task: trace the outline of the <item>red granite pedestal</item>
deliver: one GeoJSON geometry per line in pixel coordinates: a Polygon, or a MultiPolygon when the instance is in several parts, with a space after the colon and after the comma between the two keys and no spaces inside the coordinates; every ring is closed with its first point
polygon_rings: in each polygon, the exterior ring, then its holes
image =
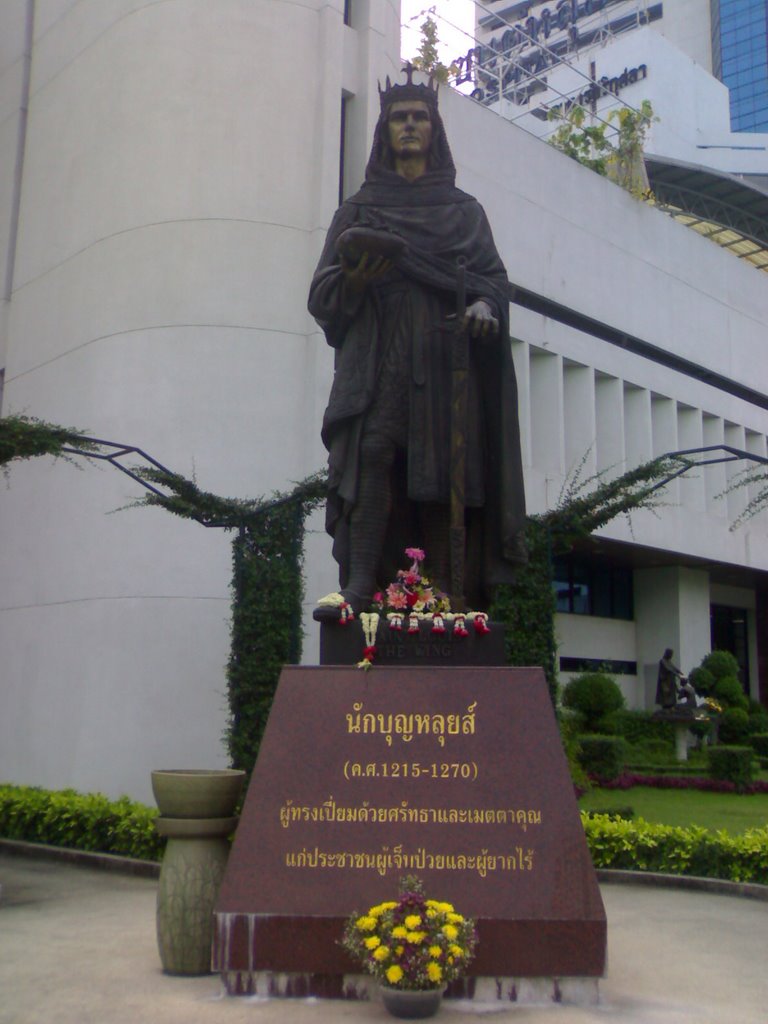
{"type": "Polygon", "coordinates": [[[352,975],[358,970],[338,944],[346,916],[396,895],[401,876],[418,874],[432,898],[453,902],[462,913],[478,919],[479,945],[464,994],[516,999],[528,979],[539,979],[556,1000],[569,980],[596,979],[605,972],[606,919],[543,673],[538,669],[495,667],[377,667],[367,673],[349,666],[286,667],[282,674],[216,906],[213,963],[231,994],[363,996],[366,990],[352,975]]]}

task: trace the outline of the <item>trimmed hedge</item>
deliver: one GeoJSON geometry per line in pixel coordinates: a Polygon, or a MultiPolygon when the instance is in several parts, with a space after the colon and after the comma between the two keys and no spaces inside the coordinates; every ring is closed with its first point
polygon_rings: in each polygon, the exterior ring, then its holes
{"type": "Polygon", "coordinates": [[[166,841],[156,833],[154,826],[159,811],[124,797],[112,802],[103,794],[81,794],[71,789],[49,791],[36,787],[0,785],[0,837],[81,850],[119,855],[135,859],[160,861],[166,841]]]}
{"type": "MultiPolygon", "coordinates": [[[[743,835],[732,837],[722,831],[713,833],[699,827],[683,828],[650,824],[642,819],[626,820],[634,812],[629,807],[605,813],[582,811],[581,816],[594,867],[663,872],[768,884],[768,828],[747,830],[743,835]]],[[[165,841],[156,832],[154,826],[158,811],[124,797],[114,802],[100,794],[80,794],[73,790],[48,791],[35,787],[0,785],[0,837],[150,860],[161,860],[165,841]]],[[[732,784],[710,782],[710,786],[733,788],[732,784]]]]}
{"type": "Polygon", "coordinates": [[[665,742],[674,750],[675,735],[674,726],[671,722],[658,719],[650,712],[633,709],[621,709],[604,716],[602,724],[609,728],[612,733],[622,736],[632,745],[648,742],[654,743],[665,742]]]}
{"type": "Polygon", "coordinates": [[[616,779],[620,774],[623,766],[625,750],[625,742],[621,737],[609,736],[598,734],[585,734],[578,737],[578,741],[580,748],[578,755],[579,762],[588,775],[602,781],[616,779]]]}
{"type": "Polygon", "coordinates": [[[738,791],[742,791],[753,782],[753,762],[754,752],[752,746],[735,746],[719,745],[708,750],[708,756],[709,774],[712,779],[732,782],[738,791]]]}
{"type": "Polygon", "coordinates": [[[758,733],[751,736],[749,741],[756,754],[761,758],[768,758],[768,732],[764,733],[758,733]]]}
{"type": "Polygon", "coordinates": [[[731,836],[723,831],[711,832],[702,827],[694,826],[685,828],[649,823],[642,819],[630,820],[582,812],[582,820],[594,867],[666,873],[723,879],[738,882],[768,884],[768,828],[752,829],[738,836],[731,836]]]}

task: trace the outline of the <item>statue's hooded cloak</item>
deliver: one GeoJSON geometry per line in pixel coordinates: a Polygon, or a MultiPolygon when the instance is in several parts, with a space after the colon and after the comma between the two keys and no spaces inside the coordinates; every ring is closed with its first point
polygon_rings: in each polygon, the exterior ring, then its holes
{"type": "Polygon", "coordinates": [[[455,186],[455,168],[437,106],[431,108],[433,132],[428,171],[410,183],[391,168],[386,109],[378,120],[363,187],[336,212],[310,289],[309,308],[336,353],[334,380],[321,434],[329,453],[329,490],[325,527],[333,537],[342,588],[349,577],[349,515],[358,494],[360,435],[375,392],[383,353],[395,332],[409,334],[410,382],[402,407],[408,410],[408,451],[399,487],[392,494],[393,514],[379,569],[378,584],[387,585],[404,562],[403,549],[420,543],[413,502],[450,502],[451,323],[446,316],[455,312],[457,259],[465,257],[467,306],[481,297],[488,301],[500,323],[499,335],[486,339],[470,339],[469,408],[467,439],[467,597],[479,608],[487,602],[489,585],[511,581],[514,566],[525,560],[523,537],[525,509],[517,411],[517,393],[508,332],[509,285],[484,212],[475,199],[455,186]],[[393,272],[369,286],[361,296],[346,293],[336,243],[341,232],[354,225],[390,231],[402,237],[408,246],[393,272]]]}

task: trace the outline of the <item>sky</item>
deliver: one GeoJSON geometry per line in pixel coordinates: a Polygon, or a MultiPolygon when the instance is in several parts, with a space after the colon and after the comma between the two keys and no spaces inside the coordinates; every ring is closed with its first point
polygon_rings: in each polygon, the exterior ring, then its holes
{"type": "Polygon", "coordinates": [[[466,53],[474,44],[473,37],[475,0],[413,0],[401,0],[401,52],[404,59],[416,55],[421,39],[420,26],[430,13],[437,25],[439,42],[438,51],[441,61],[445,64],[450,64],[453,59],[466,53]]]}

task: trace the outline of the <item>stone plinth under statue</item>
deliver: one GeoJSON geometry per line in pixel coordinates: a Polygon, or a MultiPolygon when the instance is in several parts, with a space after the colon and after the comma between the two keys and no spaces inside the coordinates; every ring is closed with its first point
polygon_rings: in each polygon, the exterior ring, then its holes
{"type": "Polygon", "coordinates": [[[463,913],[478,919],[479,945],[464,994],[518,1000],[526,979],[550,979],[554,999],[571,980],[598,979],[605,967],[606,919],[543,673],[539,669],[478,667],[377,667],[368,672],[349,667],[284,668],[215,910],[214,964],[231,994],[361,996],[365,990],[351,975],[357,970],[338,943],[346,916],[395,895],[402,875],[418,874],[431,897],[457,903],[463,913]]]}

